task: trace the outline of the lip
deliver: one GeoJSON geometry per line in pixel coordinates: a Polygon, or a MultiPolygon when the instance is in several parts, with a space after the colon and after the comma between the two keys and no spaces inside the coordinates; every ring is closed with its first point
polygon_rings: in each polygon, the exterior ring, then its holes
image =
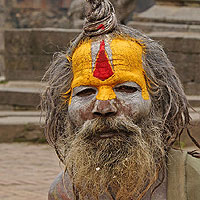
{"type": "Polygon", "coordinates": [[[116,137],[122,136],[120,137],[125,136],[129,136],[129,133],[128,132],[124,132],[112,131],[107,131],[105,132],[100,132],[98,135],[100,139],[104,139],[116,137]]]}
{"type": "Polygon", "coordinates": [[[119,134],[109,133],[103,133],[98,136],[102,139],[111,138],[118,135],[119,134]]]}

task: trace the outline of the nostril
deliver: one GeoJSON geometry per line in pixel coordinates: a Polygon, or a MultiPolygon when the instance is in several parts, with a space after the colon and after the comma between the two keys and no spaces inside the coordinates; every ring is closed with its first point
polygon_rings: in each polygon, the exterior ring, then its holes
{"type": "Polygon", "coordinates": [[[106,117],[110,117],[114,115],[116,113],[114,112],[108,112],[103,115],[106,117]]]}
{"type": "Polygon", "coordinates": [[[117,109],[112,100],[104,100],[106,101],[100,100],[96,100],[96,103],[95,101],[94,107],[92,111],[93,115],[97,117],[109,117],[116,114],[117,113],[117,109]]]}
{"type": "Polygon", "coordinates": [[[94,112],[93,115],[98,116],[105,117],[109,117],[114,115],[116,113],[114,112],[108,112],[104,113],[98,112],[94,112]]]}
{"type": "Polygon", "coordinates": [[[97,116],[101,116],[103,115],[99,112],[94,112],[93,115],[97,116]]]}

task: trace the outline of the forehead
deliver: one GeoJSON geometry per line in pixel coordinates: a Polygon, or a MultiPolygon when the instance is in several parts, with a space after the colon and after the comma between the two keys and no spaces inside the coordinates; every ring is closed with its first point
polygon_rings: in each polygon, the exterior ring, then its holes
{"type": "Polygon", "coordinates": [[[143,47],[138,41],[134,39],[115,38],[113,39],[104,39],[96,41],[88,40],[80,44],[73,54],[72,59],[72,66],[74,77],[72,84],[72,88],[74,88],[83,85],[89,85],[97,87],[105,86],[114,86],[117,84],[130,81],[135,82],[142,88],[144,97],[147,98],[148,94],[147,95],[146,84],[144,76],[145,73],[143,69],[142,64],[143,47]]]}
{"type": "Polygon", "coordinates": [[[90,40],[82,43],[75,51],[72,57],[72,66],[75,79],[88,76],[92,76],[91,77],[92,82],[97,82],[99,86],[102,84],[106,84],[115,80],[112,78],[117,76],[117,79],[121,79],[122,75],[126,75],[131,72],[131,73],[140,74],[143,72],[142,63],[142,57],[143,49],[141,45],[135,40],[131,41],[130,40],[118,39],[108,40],[104,39],[106,40],[94,41],[90,40]]]}

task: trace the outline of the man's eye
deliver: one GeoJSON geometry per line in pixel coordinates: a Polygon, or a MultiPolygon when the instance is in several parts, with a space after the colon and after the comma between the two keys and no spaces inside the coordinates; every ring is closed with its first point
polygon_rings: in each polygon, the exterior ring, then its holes
{"type": "Polygon", "coordinates": [[[120,86],[114,89],[116,90],[114,91],[119,92],[130,93],[134,93],[138,90],[137,89],[136,87],[128,86],[120,86]]]}
{"type": "Polygon", "coordinates": [[[86,97],[92,95],[92,94],[96,94],[96,90],[95,90],[91,88],[87,88],[89,89],[85,89],[77,93],[76,96],[82,97],[86,97]]]}

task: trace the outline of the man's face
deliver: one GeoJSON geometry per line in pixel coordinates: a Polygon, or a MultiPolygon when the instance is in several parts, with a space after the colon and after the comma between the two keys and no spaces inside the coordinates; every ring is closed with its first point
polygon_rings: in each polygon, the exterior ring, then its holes
{"type": "Polygon", "coordinates": [[[73,56],[72,61],[74,77],[71,89],[71,95],[68,108],[69,121],[65,122],[69,125],[66,131],[65,143],[67,148],[65,152],[67,170],[72,179],[75,187],[84,199],[92,199],[105,193],[111,193],[118,199],[135,199],[139,197],[140,193],[155,179],[164,149],[162,144],[159,120],[151,116],[151,109],[152,103],[147,90],[147,86],[145,80],[145,73],[142,67],[142,50],[140,45],[134,41],[134,42],[120,41],[119,40],[112,42],[100,42],[100,47],[96,42],[93,46],[90,41],[77,49],[73,56]]]}
{"type": "Polygon", "coordinates": [[[72,64],[74,76],[72,84],[72,93],[69,105],[69,115],[71,120],[75,127],[79,127],[83,125],[85,121],[101,117],[105,118],[109,116],[115,117],[124,115],[129,117],[136,121],[145,116],[149,113],[151,103],[147,89],[144,75],[145,75],[142,65],[142,61],[143,47],[135,40],[125,40],[121,38],[110,39],[106,38],[99,41],[87,41],[77,48],[72,57],[72,64]]]}

